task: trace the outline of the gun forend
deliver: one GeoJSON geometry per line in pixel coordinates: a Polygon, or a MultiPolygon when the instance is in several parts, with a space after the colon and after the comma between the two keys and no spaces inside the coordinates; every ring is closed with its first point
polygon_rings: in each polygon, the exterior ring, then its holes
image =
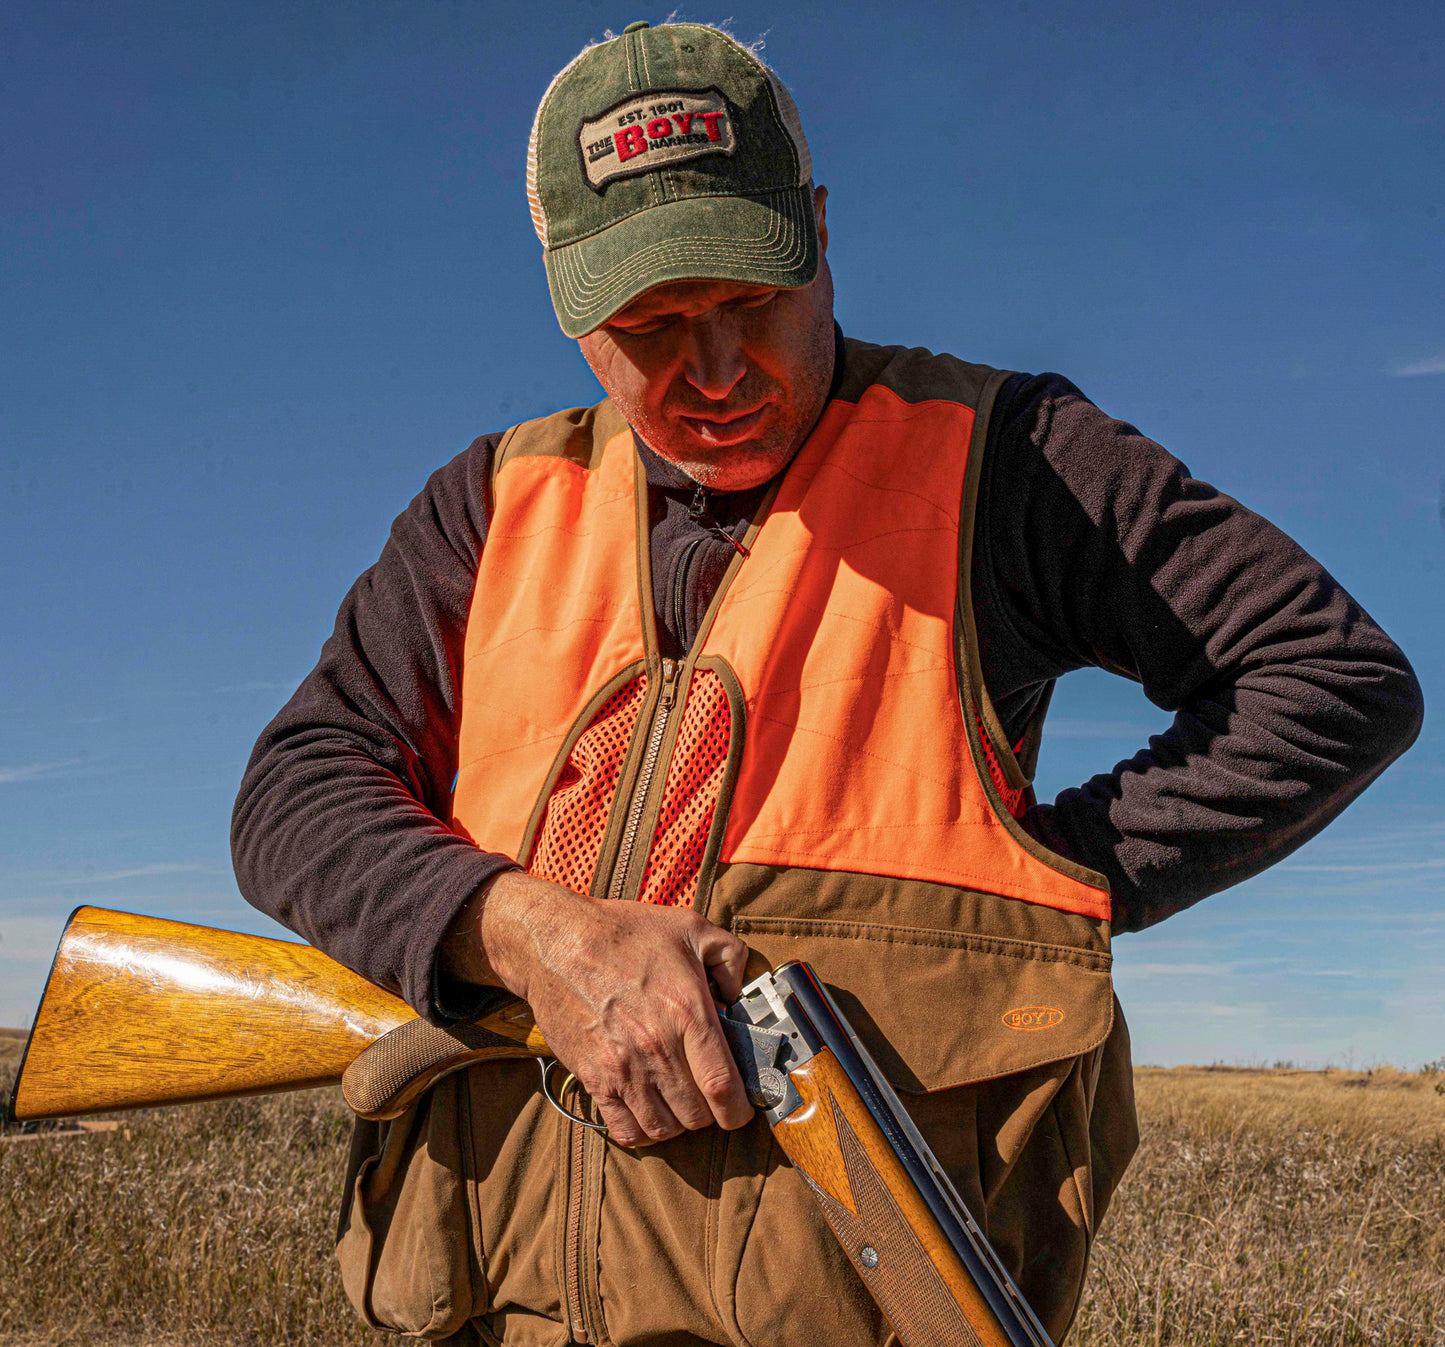
{"type": "Polygon", "coordinates": [[[764,1111],[781,1146],[807,1182],[833,1232],[905,1347],[1050,1347],[1050,1339],[978,1227],[899,1100],[810,966],[795,961],[754,980],[723,1021],[753,1100],[764,1111]]]}

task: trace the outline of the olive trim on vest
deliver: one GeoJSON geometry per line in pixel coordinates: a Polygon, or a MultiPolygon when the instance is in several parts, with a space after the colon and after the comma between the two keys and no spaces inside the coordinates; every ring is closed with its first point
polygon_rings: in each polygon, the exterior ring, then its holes
{"type": "MultiPolygon", "coordinates": [[[[642,461],[635,448],[635,435],[632,449],[633,469],[636,594],[645,654],[647,687],[619,777],[602,840],[598,863],[589,892],[593,898],[606,898],[613,887],[613,874],[620,856],[624,833],[646,753],[646,744],[664,691],[663,663],[655,626],[650,567],[648,563],[649,527],[647,485],[642,461]]],[[[648,820],[639,819],[638,834],[642,834],[648,820]]],[[[547,797],[544,792],[539,803],[544,805],[547,797]]]]}
{"type": "Polygon", "coordinates": [[[494,455],[491,475],[493,487],[502,468],[513,459],[538,456],[563,458],[588,471],[595,470],[600,464],[607,445],[615,435],[630,427],[610,399],[605,398],[594,406],[563,409],[546,416],[519,423],[502,436],[494,455]],[[551,438],[541,430],[550,423],[569,422],[573,428],[560,451],[555,448],[551,438]]]}
{"type": "Polygon", "coordinates": [[[635,562],[643,637],[650,679],[659,679],[661,675],[661,648],[656,629],[656,616],[650,560],[650,526],[649,493],[644,462],[636,449],[636,441],[634,436],[633,459],[634,468],[635,542],[636,553],[635,562]]]}
{"type": "Polygon", "coordinates": [[[723,574],[699,624],[692,646],[688,653],[688,660],[695,662],[697,654],[702,648],[736,574],[752,549],[754,542],[772,510],[787,472],[785,468],[773,479],[740,543],[741,550],[735,552],[723,574]]]}
{"type": "Polygon", "coordinates": [[[606,701],[624,685],[645,671],[644,663],[634,661],[610,679],[585,706],[559,748],[528,821],[516,861],[526,867],[530,862],[542,821],[558,780],[576,744],[606,701]]]}
{"type": "Polygon", "coordinates": [[[736,918],[795,920],[807,903],[808,919],[829,922],[872,921],[899,928],[945,928],[1028,946],[1060,946],[1111,959],[1108,920],[1020,900],[984,889],[844,871],[822,871],[806,867],[735,862],[720,864],[716,878],[714,912],[709,919],[729,929],[736,918]],[[940,927],[934,917],[946,913],[940,927]]]}
{"type": "MultiPolygon", "coordinates": [[[[634,845],[628,860],[627,873],[621,877],[619,897],[637,899],[641,894],[643,877],[655,841],[666,792],[667,779],[692,682],[693,667],[690,661],[681,661],[675,666],[672,711],[668,718],[639,813],[634,845]]],[[[664,686],[659,679],[657,700],[649,699],[648,707],[639,718],[634,733],[635,742],[646,743],[655,729],[655,721],[664,686]]],[[[615,812],[625,815],[632,809],[639,780],[634,780],[625,800],[620,795],[617,804],[625,807],[615,812]]]]}
{"type": "Polygon", "coordinates": [[[619,777],[600,847],[598,863],[589,892],[594,899],[607,898],[612,885],[613,872],[618,861],[630,808],[646,753],[649,731],[663,693],[663,683],[659,660],[657,668],[649,661],[646,670],[648,684],[619,777]]]}
{"type": "Polygon", "coordinates": [[[734,917],[732,928],[735,933],[765,932],[798,936],[809,935],[826,938],[855,939],[946,949],[959,949],[1035,962],[1067,964],[1098,972],[1108,972],[1112,965],[1112,955],[1106,952],[962,931],[897,926],[884,923],[819,918],[750,916],[743,912],[734,917]]]}
{"type": "Polygon", "coordinates": [[[845,368],[832,399],[856,405],[871,387],[882,386],[910,405],[937,400],[975,408],[982,405],[993,370],[989,367],[962,361],[951,355],[935,353],[923,347],[881,346],[844,337],[845,368]]]}
{"type": "MultiPolygon", "coordinates": [[[[981,677],[975,682],[972,677],[977,657],[977,636],[972,614],[971,575],[972,546],[978,490],[994,400],[999,389],[1008,376],[1000,371],[984,391],[975,420],[965,479],[960,529],[959,600],[961,621],[957,645],[964,651],[965,676],[959,678],[980,718],[1010,787],[1017,789],[1027,788],[1030,784],[1013,751],[1013,746],[996,713],[981,677]]],[[[972,720],[965,703],[965,722],[972,720]]]]}
{"type": "Polygon", "coordinates": [[[697,668],[713,671],[721,680],[728,700],[730,715],[730,735],[726,761],[708,837],[694,888],[693,909],[706,917],[711,903],[713,883],[746,737],[746,708],[741,686],[731,666],[721,657],[705,656],[697,660],[697,668]]]}
{"type": "MultiPolygon", "coordinates": [[[[978,655],[978,640],[973,614],[971,567],[977,498],[992,411],[997,392],[1010,375],[1000,370],[987,382],[977,410],[967,464],[959,531],[959,574],[955,620],[956,681],[963,701],[964,724],[971,726],[976,708],[1010,785],[1022,789],[1029,786],[998,719],[985,687],[978,655]]],[[[978,735],[969,731],[966,736],[981,786],[999,821],[1018,844],[1039,861],[1067,877],[1109,893],[1108,878],[1045,847],[1026,832],[1004,804],[985,759],[978,735]]]]}

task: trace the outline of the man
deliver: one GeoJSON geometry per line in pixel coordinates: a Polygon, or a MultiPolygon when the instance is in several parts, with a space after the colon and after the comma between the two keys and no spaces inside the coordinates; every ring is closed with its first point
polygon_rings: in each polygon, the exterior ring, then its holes
{"type": "Polygon", "coordinates": [[[1401,653],[1314,560],[1058,377],[1011,375],[928,353],[845,341],[833,325],[826,206],[791,97],[755,56],[710,27],[636,24],[567,65],[541,100],[528,149],[529,196],[558,316],[608,393],[606,401],[485,436],[432,478],[345,602],[318,666],[259,741],[237,803],[233,848],[246,897],[435,1020],[467,1018],[507,991],[525,997],[604,1136],[550,1111],[524,1064],[453,1077],[392,1127],[359,1128],[339,1246],[349,1293],[367,1319],[426,1337],[509,1343],[881,1343],[888,1329],[746,1098],[718,1030],[712,999],[737,996],[750,946],[770,960],[808,957],[835,988],[992,1241],[1056,1339],[1075,1315],[1092,1236],[1136,1142],[1126,1032],[1110,992],[1108,942],[1260,870],[1314,834],[1411,742],[1420,724],[1420,691],[1401,653]],[[1177,720],[1131,761],[1047,805],[1035,804],[1027,785],[1052,681],[1086,664],[1133,676],[1177,720]]]}

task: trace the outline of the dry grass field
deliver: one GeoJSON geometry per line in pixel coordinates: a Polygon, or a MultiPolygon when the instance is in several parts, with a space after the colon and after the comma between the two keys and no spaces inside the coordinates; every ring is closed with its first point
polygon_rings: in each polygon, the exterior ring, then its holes
{"type": "Polygon", "coordinates": [[[1445,1342],[1445,1097],[1434,1088],[1445,1076],[1379,1070],[1368,1073],[1181,1069],[1135,1072],[1143,1141],[1098,1240],[1086,1300],[1070,1342],[1085,1347],[1149,1344],[1287,1344],[1291,1347],[1378,1344],[1394,1347],[1441,1347],[1445,1342]]]}
{"type": "MultiPolygon", "coordinates": [[[[1077,1347],[1221,1347],[1226,1344],[1445,1346],[1445,1097],[1434,1088],[1445,1076],[1380,1071],[1319,1073],[1187,1068],[1136,1073],[1144,1141],[1097,1244],[1089,1289],[1070,1343],[1077,1347]]],[[[0,1342],[9,1347],[141,1347],[360,1346],[399,1343],[361,1329],[343,1298],[328,1255],[336,1188],[348,1127],[342,1104],[332,1091],[132,1115],[129,1133],[0,1143],[0,1342]]],[[[19,1042],[0,1037],[0,1084],[7,1084],[19,1042]]]]}

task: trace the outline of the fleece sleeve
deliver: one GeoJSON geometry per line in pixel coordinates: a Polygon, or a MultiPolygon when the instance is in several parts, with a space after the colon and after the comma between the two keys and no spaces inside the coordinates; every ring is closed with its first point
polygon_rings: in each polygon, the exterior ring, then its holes
{"type": "Polygon", "coordinates": [[[439,979],[434,970],[442,935],[468,896],[514,861],[479,850],[445,826],[455,774],[463,639],[488,519],[487,484],[498,435],[484,437],[435,474],[394,524],[380,559],[348,592],[315,668],[259,738],[245,772],[233,814],[232,853],[239,888],[248,901],[361,975],[402,995],[419,1013],[434,1020],[475,1014],[490,993],[439,979]]]}
{"type": "Polygon", "coordinates": [[[1117,930],[1142,929],[1271,865],[1318,832],[1415,739],[1422,720],[1421,687],[1402,652],[1324,567],[1270,523],[1202,480],[1131,425],[1110,418],[1058,375],[1016,376],[1005,386],[987,448],[971,574],[984,680],[1007,729],[1016,727],[1055,677],[1088,665],[1133,679],[1174,721],[1130,759],[1031,809],[1023,825],[1045,845],[1108,876],[1117,930]]]}

